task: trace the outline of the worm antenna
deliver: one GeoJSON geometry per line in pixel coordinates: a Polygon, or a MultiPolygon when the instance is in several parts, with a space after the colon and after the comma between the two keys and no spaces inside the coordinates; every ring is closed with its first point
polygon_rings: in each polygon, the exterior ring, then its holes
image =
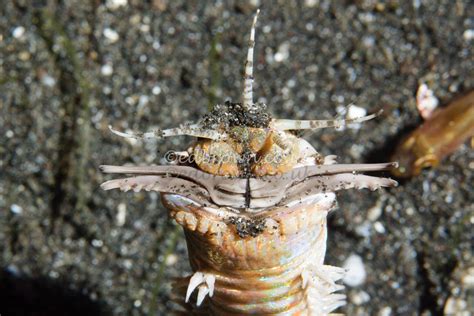
{"type": "Polygon", "coordinates": [[[165,137],[180,136],[191,136],[201,138],[205,138],[215,140],[223,140],[227,138],[227,135],[218,131],[212,130],[204,129],[195,124],[190,125],[184,125],[180,126],[180,127],[162,130],[158,129],[153,131],[144,132],[138,132],[126,133],[113,129],[109,124],[109,130],[114,134],[118,136],[126,138],[139,139],[148,139],[155,138],[160,139],[165,137]]]}
{"type": "Polygon", "coordinates": [[[258,17],[260,10],[258,9],[256,13],[252,24],[248,46],[248,50],[247,57],[245,64],[244,84],[243,97],[243,105],[244,109],[249,110],[253,107],[253,59],[255,43],[255,29],[258,17]]]}
{"type": "Polygon", "coordinates": [[[358,123],[370,120],[380,115],[383,111],[381,110],[376,113],[370,115],[357,118],[350,119],[334,120],[298,120],[278,119],[274,119],[272,123],[274,128],[280,130],[304,130],[308,129],[312,130],[324,128],[333,127],[338,128],[346,125],[352,123],[358,123]]]}

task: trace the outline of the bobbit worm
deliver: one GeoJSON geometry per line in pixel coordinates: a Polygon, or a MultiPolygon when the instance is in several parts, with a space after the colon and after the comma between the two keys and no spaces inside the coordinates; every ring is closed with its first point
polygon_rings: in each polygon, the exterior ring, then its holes
{"type": "Polygon", "coordinates": [[[392,169],[397,163],[359,164],[337,164],[334,156],[323,157],[305,140],[296,136],[293,131],[343,126],[349,123],[369,120],[377,115],[344,120],[294,120],[273,118],[266,112],[266,105],[253,101],[253,54],[258,10],[252,24],[246,61],[241,103],[228,102],[215,106],[213,110],[196,123],[185,124],[175,128],[138,133],[124,133],[110,128],[118,136],[133,138],[159,138],[183,135],[193,136],[198,139],[187,151],[175,153],[180,157],[179,163],[155,166],[118,166],[104,165],[99,168],[105,173],[127,174],[131,177],[106,181],[101,186],[104,190],[119,189],[123,191],[157,191],[161,193],[162,201],[172,218],[183,227],[188,247],[189,259],[194,274],[176,282],[175,287],[182,313],[211,315],[327,315],[345,303],[345,295],[339,293],[344,287],[336,282],[344,276],[344,269],[325,264],[327,231],[326,218],[335,205],[335,192],[339,190],[388,187],[397,186],[397,181],[365,175],[359,173],[392,169]]]}

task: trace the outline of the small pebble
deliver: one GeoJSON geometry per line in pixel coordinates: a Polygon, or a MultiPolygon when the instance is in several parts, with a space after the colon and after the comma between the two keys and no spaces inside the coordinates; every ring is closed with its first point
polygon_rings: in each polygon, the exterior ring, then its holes
{"type": "Polygon", "coordinates": [[[385,306],[387,307],[382,308],[377,315],[380,316],[390,316],[392,314],[392,310],[391,307],[385,306]]]}
{"type": "Polygon", "coordinates": [[[12,33],[13,37],[19,39],[17,38],[21,38],[24,35],[26,30],[25,29],[23,26],[19,26],[14,28],[12,33]]]}
{"type": "Polygon", "coordinates": [[[20,276],[21,273],[17,266],[13,265],[9,265],[6,267],[6,271],[14,276],[20,276]]]}
{"type": "Polygon", "coordinates": [[[365,116],[367,114],[367,110],[361,107],[354,105],[350,105],[348,109],[348,112],[346,118],[351,119],[353,119],[365,116]]]}
{"type": "Polygon", "coordinates": [[[160,42],[157,40],[155,41],[154,41],[152,45],[153,49],[158,50],[161,46],[160,42]]]}
{"type": "Polygon", "coordinates": [[[362,237],[370,237],[371,233],[371,226],[369,222],[365,221],[360,225],[356,226],[356,234],[362,237]]]}
{"type": "Polygon", "coordinates": [[[355,254],[351,254],[346,260],[343,266],[343,268],[347,270],[347,272],[343,278],[343,282],[349,286],[356,287],[362,285],[365,281],[366,277],[366,273],[364,265],[361,257],[355,254]]]}
{"type": "Polygon", "coordinates": [[[112,65],[108,64],[106,64],[101,67],[101,74],[105,76],[109,76],[113,74],[113,69],[112,65]]]}
{"type": "Polygon", "coordinates": [[[48,87],[53,87],[56,83],[56,79],[51,76],[47,74],[41,78],[42,85],[43,84],[48,87]]]}
{"type": "Polygon", "coordinates": [[[10,208],[11,212],[18,215],[22,213],[23,212],[23,208],[20,206],[16,204],[12,204],[10,208]]]}
{"type": "Polygon", "coordinates": [[[118,41],[119,39],[119,34],[114,30],[110,28],[105,28],[103,32],[103,34],[108,41],[110,43],[114,43],[118,41]]]}
{"type": "Polygon", "coordinates": [[[464,274],[461,280],[462,284],[469,289],[474,289],[474,267],[470,267],[464,274]]]}
{"type": "Polygon", "coordinates": [[[415,210],[411,207],[408,207],[405,211],[408,216],[413,216],[415,214],[415,210]]]}
{"type": "Polygon", "coordinates": [[[472,41],[470,40],[474,39],[474,29],[467,29],[469,30],[465,30],[463,34],[463,38],[467,41],[472,41]]]}
{"type": "MultiPolygon", "coordinates": [[[[357,106],[353,104],[349,104],[351,105],[347,106],[340,105],[336,107],[336,110],[339,115],[345,115],[345,119],[352,119],[359,118],[367,115],[367,110],[361,107],[357,106]]],[[[361,123],[351,123],[344,126],[342,126],[335,129],[339,131],[344,131],[346,127],[350,128],[351,129],[360,129],[362,125],[361,123]]],[[[345,100],[343,96],[338,96],[335,100],[339,103],[343,103],[345,100]]]]}
{"type": "Polygon", "coordinates": [[[305,0],[305,6],[308,7],[313,7],[319,4],[319,0],[305,0]]]}
{"type": "Polygon", "coordinates": [[[279,46],[278,50],[275,54],[274,56],[274,60],[277,62],[281,62],[288,59],[289,57],[290,42],[284,42],[279,46]]]}
{"type": "MultiPolygon", "coordinates": [[[[367,110],[361,107],[354,105],[350,105],[347,112],[346,119],[354,119],[366,116],[367,112],[367,110]]],[[[354,129],[360,129],[362,125],[361,123],[352,123],[348,125],[349,128],[354,129]]]]}
{"type": "Polygon", "coordinates": [[[152,89],[152,93],[155,95],[159,95],[161,93],[161,89],[160,86],[156,85],[158,86],[154,86],[152,89]]]}
{"type": "Polygon", "coordinates": [[[381,222],[378,221],[374,223],[374,227],[375,231],[381,234],[384,234],[386,232],[385,228],[381,222]]]}
{"type": "Polygon", "coordinates": [[[167,266],[171,266],[177,263],[178,259],[177,255],[173,254],[171,254],[167,256],[165,260],[165,265],[167,266]]]}
{"type": "Polygon", "coordinates": [[[361,305],[370,301],[370,297],[368,293],[364,291],[359,291],[351,295],[351,301],[356,305],[361,305]]]}
{"type": "Polygon", "coordinates": [[[141,95],[138,100],[138,106],[141,107],[146,106],[149,102],[149,97],[146,95],[141,95]]]}
{"type": "Polygon", "coordinates": [[[126,258],[123,262],[123,266],[128,270],[130,270],[133,266],[133,262],[131,260],[127,259],[126,258]]]}
{"type": "Polygon", "coordinates": [[[128,4],[128,1],[126,0],[107,0],[106,4],[107,8],[112,9],[117,9],[128,4]]]}
{"type": "Polygon", "coordinates": [[[92,243],[92,246],[99,248],[103,246],[103,242],[102,240],[94,239],[93,239],[91,243],[92,243]]]}
{"type": "Polygon", "coordinates": [[[418,110],[423,119],[428,119],[432,114],[439,104],[439,100],[434,96],[434,92],[428,88],[427,84],[423,84],[418,87],[416,97],[416,101],[418,110]]]}
{"type": "Polygon", "coordinates": [[[116,221],[118,226],[122,226],[125,224],[126,220],[127,212],[127,208],[125,203],[120,203],[118,206],[118,211],[116,217],[116,221]]]}
{"type": "Polygon", "coordinates": [[[20,60],[25,61],[29,61],[31,58],[31,54],[27,51],[22,51],[20,52],[19,52],[18,56],[20,60]]]}
{"type": "Polygon", "coordinates": [[[469,316],[473,315],[468,311],[468,305],[466,301],[462,299],[454,297],[449,297],[446,302],[445,304],[444,311],[444,315],[468,316],[469,316]]]}
{"type": "Polygon", "coordinates": [[[372,221],[372,222],[376,221],[381,215],[382,213],[382,208],[379,201],[375,205],[368,210],[367,215],[368,220],[372,221]]]}

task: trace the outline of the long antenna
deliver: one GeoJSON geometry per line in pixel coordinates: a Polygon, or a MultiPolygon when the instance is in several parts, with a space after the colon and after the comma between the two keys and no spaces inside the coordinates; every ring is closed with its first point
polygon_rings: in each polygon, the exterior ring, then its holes
{"type": "Polygon", "coordinates": [[[244,86],[243,95],[243,106],[245,110],[250,110],[253,106],[253,60],[255,41],[255,29],[258,17],[260,10],[258,9],[254,17],[250,34],[250,37],[248,45],[248,49],[247,58],[245,64],[244,86]]]}

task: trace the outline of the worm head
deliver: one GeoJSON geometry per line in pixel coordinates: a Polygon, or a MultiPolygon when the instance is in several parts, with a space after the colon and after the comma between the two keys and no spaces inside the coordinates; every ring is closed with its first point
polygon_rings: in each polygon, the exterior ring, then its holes
{"type": "Polygon", "coordinates": [[[103,166],[102,171],[110,173],[127,173],[136,177],[106,181],[102,186],[104,189],[141,190],[154,190],[183,196],[201,205],[210,205],[230,208],[237,212],[242,209],[254,212],[262,212],[277,206],[299,200],[305,195],[312,195],[349,188],[365,188],[375,189],[381,186],[392,186],[396,184],[393,180],[359,175],[354,172],[383,170],[393,167],[393,164],[356,165],[346,165],[334,164],[334,159],[323,159],[310,144],[294,135],[291,130],[312,130],[329,127],[340,127],[348,123],[361,122],[374,118],[377,114],[345,120],[293,120],[272,118],[267,112],[264,104],[253,102],[253,61],[257,12],[252,25],[247,56],[245,64],[244,86],[241,102],[228,102],[215,106],[211,112],[195,123],[184,124],[176,128],[160,129],[143,133],[124,133],[111,129],[113,133],[121,137],[144,138],[158,138],[185,135],[197,137],[195,144],[188,150],[191,160],[183,164],[171,166],[137,167],[103,166]]]}
{"type": "Polygon", "coordinates": [[[237,177],[260,176],[280,174],[289,171],[297,163],[299,155],[299,148],[297,138],[290,133],[270,128],[270,115],[265,112],[265,106],[260,104],[254,105],[253,109],[249,111],[239,104],[227,103],[223,106],[219,106],[202,120],[202,124],[209,128],[217,128],[223,131],[227,136],[226,140],[199,139],[190,150],[199,169],[216,175],[237,177]]]}

